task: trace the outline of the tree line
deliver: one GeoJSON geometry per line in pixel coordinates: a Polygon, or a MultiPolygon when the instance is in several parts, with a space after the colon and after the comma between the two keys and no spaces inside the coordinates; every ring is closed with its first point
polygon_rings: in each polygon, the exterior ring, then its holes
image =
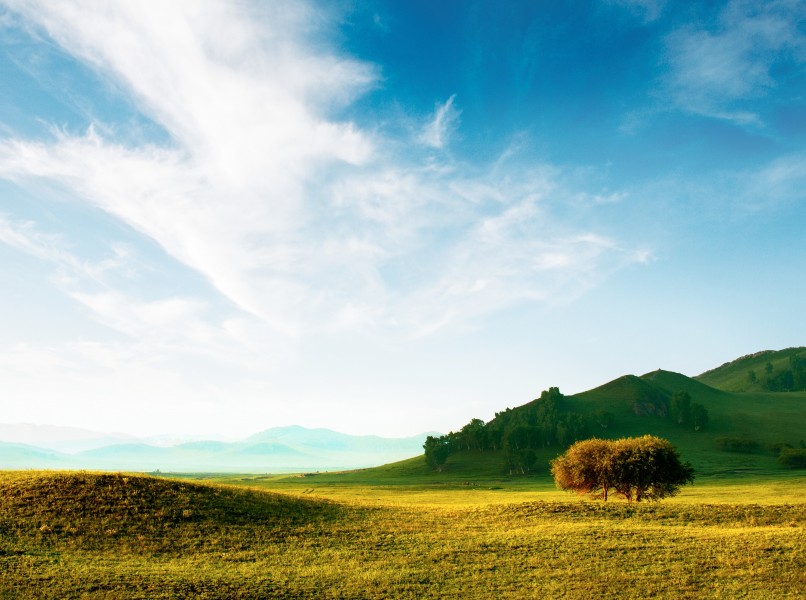
{"type": "Polygon", "coordinates": [[[513,473],[526,474],[532,469],[536,460],[535,450],[551,446],[565,447],[575,441],[589,436],[590,429],[586,419],[567,408],[564,396],[556,386],[541,393],[540,397],[525,406],[496,413],[494,419],[486,423],[480,419],[473,419],[458,431],[437,437],[429,436],[424,444],[425,456],[428,465],[440,472],[448,458],[453,452],[474,450],[483,451],[503,451],[508,469],[513,473]]]}
{"type": "Polygon", "coordinates": [[[767,390],[776,392],[797,391],[806,391],[806,355],[800,354],[794,354],[789,357],[789,367],[775,372],[775,367],[771,362],[767,362],[762,373],[758,375],[755,370],[748,371],[748,380],[752,383],[760,383],[763,388],[767,390]]]}
{"type": "MultiPolygon", "coordinates": [[[[778,456],[778,462],[786,467],[799,469],[806,468],[806,441],[802,439],[798,448],[789,443],[783,442],[774,443],[766,445],[766,450],[778,456]]],[[[761,446],[758,441],[745,437],[739,437],[721,436],[716,438],[715,442],[720,450],[731,452],[746,453],[754,453],[762,450],[761,446]]]]}
{"type": "MultiPolygon", "coordinates": [[[[474,418],[457,432],[452,432],[442,436],[429,436],[424,443],[425,458],[428,465],[438,471],[442,471],[449,455],[462,451],[503,451],[506,469],[512,474],[528,474],[534,467],[537,459],[536,450],[549,447],[566,448],[577,441],[589,438],[595,429],[606,429],[613,425],[614,419],[612,413],[601,410],[588,417],[570,410],[565,397],[556,386],[541,393],[539,398],[523,406],[496,413],[494,419],[486,423],[480,419],[474,418]]],[[[670,401],[670,414],[681,425],[699,430],[708,423],[708,412],[702,405],[692,402],[688,392],[679,392],[672,396],[670,401]]]]}

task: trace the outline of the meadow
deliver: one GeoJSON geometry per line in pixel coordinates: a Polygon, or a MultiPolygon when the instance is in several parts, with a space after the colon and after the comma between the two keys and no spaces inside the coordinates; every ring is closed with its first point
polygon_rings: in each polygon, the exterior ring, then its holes
{"type": "Polygon", "coordinates": [[[619,596],[625,598],[802,598],[806,592],[806,475],[783,471],[737,476],[714,475],[684,489],[680,496],[655,504],[591,501],[557,491],[548,479],[539,477],[469,481],[406,477],[371,470],[340,474],[153,477],[144,475],[62,472],[3,472],[0,477],[0,596],[6,598],[114,597],[119,598],[498,598],[619,596]]]}
{"type": "MultiPolygon", "coordinates": [[[[54,471],[0,471],[0,598],[586,598],[615,595],[621,598],[806,598],[806,471],[787,469],[778,456],[782,444],[805,449],[806,392],[745,391],[748,368],[765,374],[752,385],[783,381],[793,354],[788,351],[742,358],[703,375],[732,390],[720,390],[674,372],[656,371],[641,377],[625,376],[594,389],[558,401],[554,424],[559,432],[563,414],[574,414],[592,424],[597,435],[609,438],[650,434],[670,439],[695,469],[695,481],[677,496],[656,503],[590,500],[557,490],[549,474],[549,463],[562,449],[558,444],[537,445],[528,476],[512,476],[504,444],[458,443],[438,470],[423,455],[378,467],[345,472],[286,475],[185,474],[163,475],[54,471]],[[710,414],[706,428],[666,414],[676,392],[686,392],[710,414]]],[[[495,430],[496,420],[540,424],[541,399],[503,413],[485,426],[495,430]]]]}

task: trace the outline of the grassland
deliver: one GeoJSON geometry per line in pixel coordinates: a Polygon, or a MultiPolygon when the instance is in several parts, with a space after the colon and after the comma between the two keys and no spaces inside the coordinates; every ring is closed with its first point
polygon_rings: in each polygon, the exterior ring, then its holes
{"type": "MultiPolygon", "coordinates": [[[[717,451],[715,439],[721,436],[732,436],[757,440],[761,446],[782,442],[797,445],[806,435],[806,392],[775,393],[771,392],[736,393],[713,388],[693,379],[676,373],[660,370],[639,377],[627,376],[586,392],[570,397],[568,401],[570,409],[586,414],[595,409],[611,411],[615,416],[614,424],[610,430],[596,432],[600,436],[613,437],[648,434],[658,435],[671,440],[687,458],[700,470],[712,470],[725,456],[717,451]],[[672,419],[655,416],[640,416],[634,412],[635,401],[649,394],[671,394],[678,391],[689,392],[693,401],[704,405],[710,416],[709,424],[700,431],[678,426],[672,419]]],[[[752,458],[746,458],[752,466],[762,466],[764,461],[757,464],[752,458]]]]}
{"type": "Polygon", "coordinates": [[[799,445],[806,434],[806,392],[733,391],[748,366],[742,358],[697,380],[666,371],[623,377],[592,390],[566,398],[566,409],[587,417],[606,410],[614,420],[596,435],[611,438],[649,433],[670,439],[697,471],[696,481],[678,496],[656,504],[588,501],[556,490],[548,474],[548,464],[561,448],[537,448],[537,466],[529,477],[508,476],[502,451],[463,450],[450,455],[442,473],[428,468],[423,456],[371,469],[299,475],[184,475],[162,476],[40,471],[0,472],[0,598],[588,598],[598,596],[629,598],[806,598],[806,472],[786,469],[775,460],[774,444],[799,445]],[[663,405],[677,391],[685,391],[711,415],[707,426],[696,431],[646,407],[663,405]],[[716,442],[722,435],[758,442],[754,453],[724,452],[716,442]]]}
{"type": "Polygon", "coordinates": [[[510,469],[518,471],[517,452],[514,459],[505,450],[508,436],[519,428],[531,429],[529,448],[536,456],[536,461],[525,466],[535,475],[547,475],[550,461],[570,443],[568,436],[561,442],[560,432],[573,430],[567,423],[585,424],[576,430],[571,440],[586,436],[613,439],[650,434],[669,440],[698,473],[747,472],[775,469],[782,447],[806,448],[806,391],[786,392],[734,392],[715,388],[679,373],[658,370],[641,376],[626,375],[593,389],[553,401],[542,397],[496,414],[494,419],[482,425],[483,431],[470,435],[472,422],[458,432],[442,437],[451,450],[443,470],[473,479],[477,477],[490,478],[510,469]],[[688,413],[672,413],[673,399],[678,392],[687,392],[692,406],[699,406],[709,417],[695,424],[688,413]]]}
{"type": "Polygon", "coordinates": [[[791,367],[790,360],[793,356],[806,355],[806,347],[796,347],[775,351],[768,350],[747,355],[708,371],[696,377],[697,380],[712,387],[727,391],[747,392],[766,391],[765,378],[769,375],[777,375],[791,367]],[[757,376],[750,380],[751,371],[757,376]],[[769,374],[766,369],[770,369],[769,374]]]}
{"type": "Polygon", "coordinates": [[[204,598],[492,598],[617,596],[628,598],[801,598],[806,590],[806,477],[792,473],[736,479],[716,476],[663,503],[642,505],[592,502],[561,494],[542,478],[467,482],[402,476],[418,465],[402,464],[384,475],[375,470],[304,477],[238,476],[198,482],[119,474],[44,472],[8,472],[0,474],[0,596],[8,598],[59,598],[82,597],[151,598],[199,597],[204,598]]]}

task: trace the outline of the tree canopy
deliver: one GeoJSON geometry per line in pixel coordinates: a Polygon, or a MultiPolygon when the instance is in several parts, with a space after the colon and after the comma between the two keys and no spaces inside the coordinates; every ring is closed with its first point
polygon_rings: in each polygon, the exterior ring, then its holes
{"type": "Polygon", "coordinates": [[[444,465],[450,453],[450,448],[447,439],[440,437],[427,436],[424,446],[424,452],[427,464],[432,468],[441,472],[444,465]]]}
{"type": "Polygon", "coordinates": [[[611,489],[629,501],[656,500],[677,494],[681,486],[694,480],[694,471],[689,463],[683,463],[673,445],[668,440],[646,435],[638,438],[625,438],[617,440],[590,439],[576,442],[563,454],[552,461],[551,470],[557,486],[563,489],[587,494],[607,500],[611,489]]]}
{"type": "MultiPolygon", "coordinates": [[[[604,408],[586,411],[584,403],[570,402],[556,386],[542,392],[539,397],[524,405],[495,413],[495,417],[488,422],[475,418],[455,432],[429,438],[424,445],[426,463],[431,468],[440,472],[450,467],[450,455],[467,452],[500,453],[504,470],[511,475],[526,475],[543,469],[546,463],[539,459],[550,448],[564,449],[576,442],[590,437],[593,431],[613,427],[616,421],[614,413],[604,408]]],[[[708,425],[708,412],[703,405],[693,402],[690,393],[683,391],[671,395],[659,388],[654,390],[652,402],[663,408],[651,413],[663,418],[670,418],[682,427],[700,430],[708,425]]],[[[642,382],[644,388],[652,386],[642,382]]]]}
{"type": "Polygon", "coordinates": [[[707,425],[708,421],[708,413],[703,405],[693,402],[689,393],[685,391],[681,391],[672,395],[670,402],[670,412],[673,418],[679,425],[692,426],[697,431],[707,425]]]}
{"type": "Polygon", "coordinates": [[[486,423],[480,419],[474,418],[457,432],[437,437],[429,437],[424,445],[426,462],[433,470],[442,471],[449,455],[456,452],[472,451],[491,452],[503,451],[505,465],[511,474],[527,474],[534,468],[536,461],[536,450],[554,446],[566,447],[570,444],[589,435],[590,426],[583,416],[567,409],[564,396],[556,386],[541,392],[540,397],[517,409],[507,409],[496,414],[494,419],[486,423]]]}

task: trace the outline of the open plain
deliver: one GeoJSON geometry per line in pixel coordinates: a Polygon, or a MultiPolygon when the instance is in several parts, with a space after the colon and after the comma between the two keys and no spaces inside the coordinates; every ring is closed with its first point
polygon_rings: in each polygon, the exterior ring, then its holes
{"type": "Polygon", "coordinates": [[[501,598],[554,597],[577,598],[616,594],[623,598],[801,598],[806,590],[806,501],[801,494],[806,478],[788,474],[717,478],[690,487],[672,500],[649,504],[592,501],[561,493],[541,478],[498,482],[390,483],[390,478],[372,481],[372,471],[302,477],[212,477],[203,482],[125,474],[46,472],[7,472],[0,475],[0,566],[0,593],[7,598],[113,597],[118,598],[425,598],[501,598]]]}

